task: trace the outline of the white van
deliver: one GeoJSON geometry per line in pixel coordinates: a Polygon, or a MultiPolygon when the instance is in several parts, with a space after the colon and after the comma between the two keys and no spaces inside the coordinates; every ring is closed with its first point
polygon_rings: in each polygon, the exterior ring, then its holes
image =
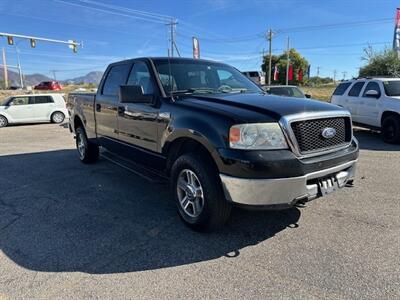
{"type": "Polygon", "coordinates": [[[28,95],[18,95],[9,97],[0,102],[0,127],[4,127],[9,124],[22,123],[49,122],[58,123],[62,123],[67,115],[68,112],[66,106],[63,94],[30,94],[28,95]]]}

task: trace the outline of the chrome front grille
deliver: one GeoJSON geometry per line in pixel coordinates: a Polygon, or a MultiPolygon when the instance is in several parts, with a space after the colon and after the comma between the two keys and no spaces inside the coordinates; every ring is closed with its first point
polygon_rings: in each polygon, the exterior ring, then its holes
{"type": "Polygon", "coordinates": [[[321,113],[304,113],[282,117],[279,122],[287,139],[289,146],[296,155],[300,157],[307,157],[319,155],[347,147],[352,141],[352,125],[350,113],[343,111],[333,112],[321,113]],[[327,128],[332,128],[336,131],[335,135],[328,138],[324,137],[322,133],[327,128]]]}
{"type": "Polygon", "coordinates": [[[291,127],[297,142],[301,154],[306,154],[311,152],[320,151],[333,148],[340,147],[347,144],[351,141],[351,126],[350,119],[345,117],[332,118],[298,121],[291,123],[291,127]],[[326,128],[335,128],[336,134],[331,138],[327,138],[323,137],[322,132],[326,128]]]}

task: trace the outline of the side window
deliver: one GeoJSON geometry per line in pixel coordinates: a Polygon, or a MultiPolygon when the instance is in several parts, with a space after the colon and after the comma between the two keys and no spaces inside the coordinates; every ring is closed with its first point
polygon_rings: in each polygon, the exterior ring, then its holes
{"type": "Polygon", "coordinates": [[[30,104],[29,101],[29,97],[14,97],[9,103],[9,105],[17,106],[18,105],[26,105],[30,104]]]}
{"type": "Polygon", "coordinates": [[[128,79],[127,85],[138,85],[142,87],[143,93],[143,94],[147,95],[148,94],[154,94],[154,83],[147,66],[144,62],[135,62],[128,79]]]}
{"type": "Polygon", "coordinates": [[[35,96],[33,97],[32,98],[31,103],[34,104],[39,104],[52,103],[54,102],[52,98],[49,96],[35,96]]]}
{"type": "Polygon", "coordinates": [[[351,84],[351,82],[346,82],[344,83],[340,83],[335,90],[333,94],[333,95],[340,96],[344,94],[347,89],[348,89],[351,84]]]}
{"type": "Polygon", "coordinates": [[[352,87],[349,92],[348,95],[349,96],[354,97],[358,97],[365,83],[366,82],[356,82],[352,87]]]}
{"type": "Polygon", "coordinates": [[[366,92],[370,90],[375,90],[380,96],[381,92],[381,91],[378,83],[372,81],[368,83],[364,91],[363,96],[364,98],[366,93],[366,92]]]}
{"type": "Polygon", "coordinates": [[[116,65],[112,67],[111,68],[107,75],[102,91],[103,96],[104,95],[111,96],[117,96],[119,91],[120,86],[125,84],[126,83],[126,79],[129,71],[129,64],[123,64],[119,65],[116,65]]]}

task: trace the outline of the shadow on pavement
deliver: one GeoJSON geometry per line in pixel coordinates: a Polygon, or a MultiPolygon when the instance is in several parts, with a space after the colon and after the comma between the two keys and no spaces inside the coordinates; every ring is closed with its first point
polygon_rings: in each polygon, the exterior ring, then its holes
{"type": "Polygon", "coordinates": [[[374,131],[367,129],[358,128],[354,128],[354,136],[358,139],[359,143],[360,149],[380,151],[400,151],[400,145],[398,145],[388,144],[383,141],[380,133],[376,131],[374,131]]]}
{"type": "Polygon", "coordinates": [[[0,157],[0,165],[5,175],[0,178],[0,248],[12,261],[25,268],[38,271],[54,272],[75,271],[100,274],[140,271],[184,265],[213,259],[225,256],[231,259],[239,255],[242,248],[262,242],[283,230],[295,230],[301,212],[296,208],[283,211],[257,212],[234,210],[230,221],[221,232],[209,234],[202,234],[194,232],[184,226],[175,212],[175,206],[170,197],[167,186],[155,185],[104,160],[89,166],[79,163],[74,150],[58,151],[6,156],[0,157]]]}

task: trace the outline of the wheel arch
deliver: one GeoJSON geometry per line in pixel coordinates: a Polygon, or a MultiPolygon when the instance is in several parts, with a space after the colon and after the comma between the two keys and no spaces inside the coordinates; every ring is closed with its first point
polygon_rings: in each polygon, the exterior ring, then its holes
{"type": "Polygon", "coordinates": [[[383,121],[384,119],[390,116],[395,116],[399,118],[400,118],[400,114],[398,112],[392,111],[384,111],[381,116],[381,121],[380,123],[382,127],[383,121]]]}
{"type": "Polygon", "coordinates": [[[205,141],[200,138],[192,136],[180,136],[166,143],[162,150],[163,155],[167,158],[166,167],[168,173],[171,169],[172,165],[173,165],[177,158],[186,153],[200,153],[201,155],[205,155],[216,168],[218,170],[218,166],[220,158],[217,152],[209,143],[205,141]]]}

